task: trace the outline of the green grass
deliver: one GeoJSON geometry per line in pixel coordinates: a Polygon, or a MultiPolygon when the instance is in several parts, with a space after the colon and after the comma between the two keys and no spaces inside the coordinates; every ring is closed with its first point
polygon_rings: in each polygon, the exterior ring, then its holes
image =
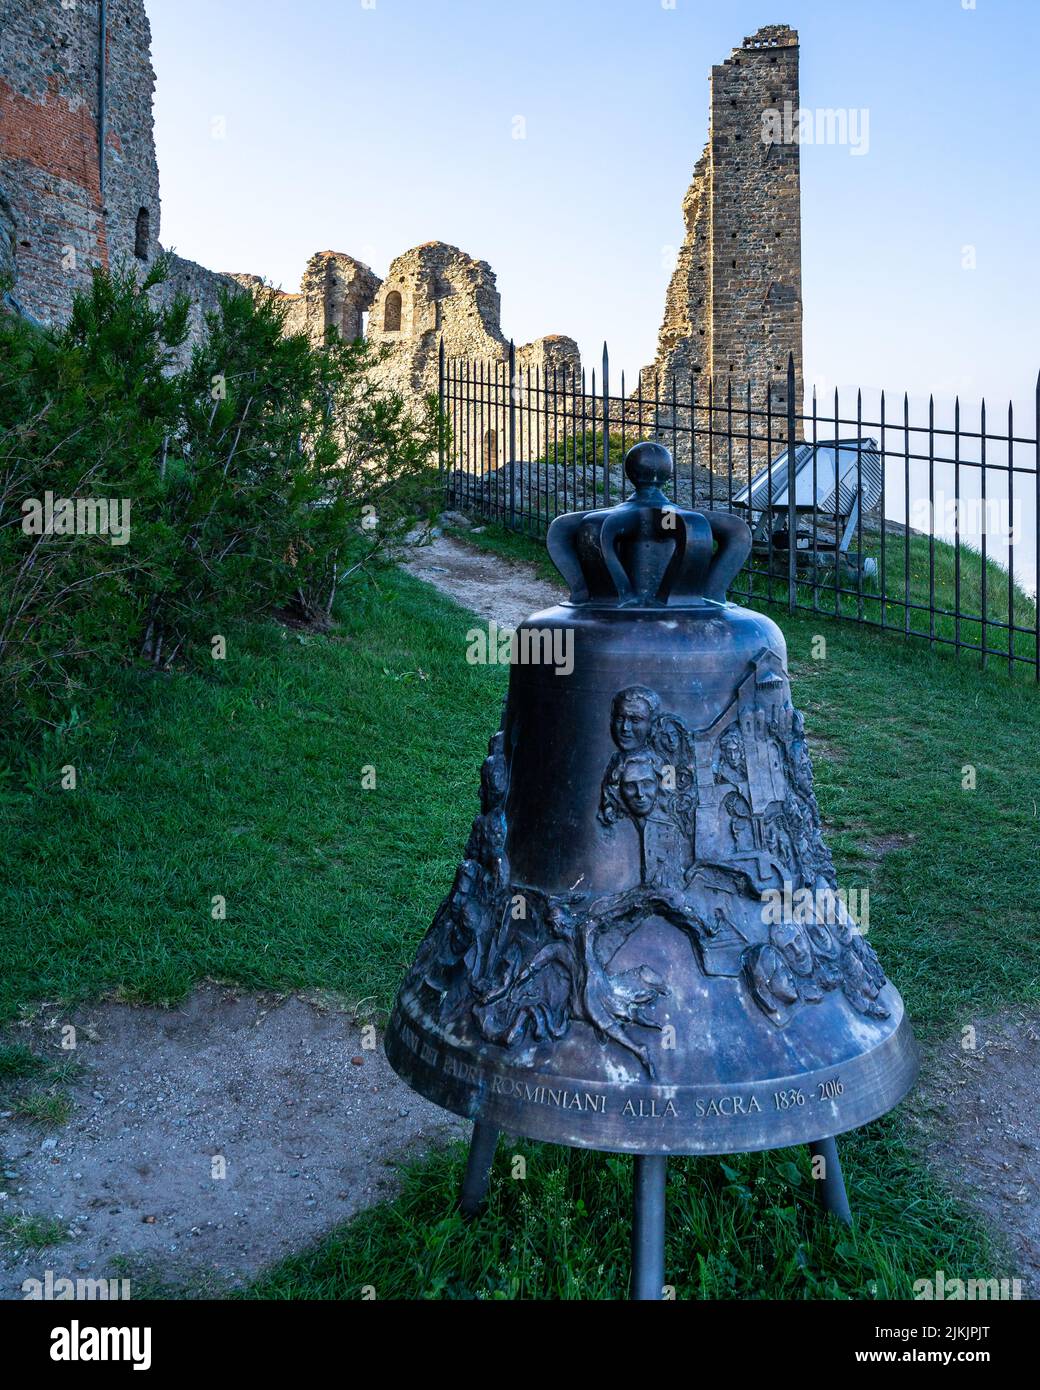
{"type": "MultiPolygon", "coordinates": [[[[477,1222],[465,1223],[455,1211],[461,1172],[461,1151],[438,1155],[406,1170],[400,1197],[341,1228],[316,1249],[282,1263],[245,1295],[258,1298],[617,1299],[626,1292],[630,1259],[631,1161],[626,1158],[503,1139],[495,1164],[487,1209],[477,1222]],[[526,1178],[515,1178],[518,1156],[526,1161],[526,1178]]],[[[919,1168],[893,1122],[873,1125],[842,1142],[850,1196],[858,1220],[851,1231],[821,1217],[814,1203],[806,1148],[699,1160],[669,1161],[666,1269],[677,1298],[896,1298],[908,1296],[913,1280],[942,1270],[978,1271],[988,1265],[987,1244],[975,1225],[919,1168]]]]}
{"type": "Polygon", "coordinates": [[[0,1083],[23,1079],[37,1074],[46,1068],[47,1062],[25,1045],[0,1045],[0,1083]]]}
{"type": "MultiPolygon", "coordinates": [[[[0,914],[4,921],[0,1016],[11,1019],[31,1003],[114,995],[131,1000],[173,1001],[207,975],[254,987],[327,989],[385,1010],[454,871],[476,805],[479,762],[498,719],[505,673],[465,663],[467,614],[404,574],[347,593],[334,634],[312,638],[260,622],[231,633],[228,659],[202,674],[128,675],[106,722],[69,731],[36,760],[13,759],[0,812],[7,853],[0,875],[0,914]],[[77,765],[77,790],[60,790],[60,767],[77,765]],[[376,767],[376,790],[362,790],[364,767],[376,767]],[[212,915],[215,894],[226,899],[226,918],[212,915]]],[[[1040,996],[1040,947],[1030,886],[1036,879],[1036,749],[1040,744],[1040,699],[1032,688],[902,640],[808,614],[788,617],[771,608],[787,634],[794,694],[814,739],[818,795],[843,884],[870,888],[870,937],[904,995],[919,1034],[930,1048],[958,1046],[960,1029],[990,1011],[1040,996]],[[872,842],[896,835],[900,844],[879,859],[872,842]],[[813,659],[816,636],[826,636],[826,659],[813,659]],[[976,789],[963,790],[965,766],[975,768],[976,789]]],[[[672,1163],[668,1266],[680,1297],[906,1297],[913,1278],[1007,1272],[984,1231],[923,1169],[915,1148],[926,1096],[842,1142],[857,1224],[850,1234],[822,1219],[812,1204],[805,1150],[672,1163]]],[[[467,1228],[452,1214],[464,1157],[458,1147],[409,1169],[404,1192],[259,1281],[253,1293],[273,1297],[357,1297],[370,1284],[378,1297],[619,1297],[626,1281],[630,1166],[621,1159],[527,1144],[501,1147],[488,1215],[467,1228]],[[513,1154],[527,1157],[527,1179],[513,1179],[513,1154]]]]}
{"type": "Polygon", "coordinates": [[[73,1107],[71,1097],[65,1092],[53,1090],[42,1091],[38,1090],[17,1097],[13,1102],[14,1113],[23,1118],[49,1128],[58,1127],[65,1124],[71,1116],[73,1107]]]}
{"type": "Polygon", "coordinates": [[[72,1114],[72,1100],[62,1087],[76,1078],[83,1068],[75,1058],[65,1058],[55,1066],[23,1044],[0,1045],[0,1109],[7,1109],[21,1118],[52,1128],[65,1124],[72,1114]],[[45,1086],[32,1084],[43,1081],[45,1086]]]}
{"type": "MultiPolygon", "coordinates": [[[[1036,602],[1017,585],[1009,589],[1008,572],[990,559],[983,569],[981,555],[962,546],[959,559],[953,546],[921,536],[885,536],[884,599],[882,603],[881,535],[863,535],[861,552],[878,562],[879,573],[857,585],[856,578],[843,571],[835,590],[833,569],[814,585],[798,584],[797,603],[823,613],[894,629],[897,633],[910,634],[912,641],[936,639],[936,646],[949,650],[950,643],[979,648],[980,652],[963,652],[965,659],[979,663],[981,648],[986,647],[988,664],[999,663],[1003,654],[1006,670],[1009,635],[1013,638],[1012,651],[1027,662],[1014,666],[1019,677],[1035,681],[1036,643],[1036,602]],[[1027,629],[1008,634],[1009,619],[1014,629],[1027,629]]],[[[767,556],[755,561],[760,571],[752,577],[750,595],[787,604],[787,579],[776,574],[786,566],[786,556],[774,551],[774,575],[770,580],[767,556]]],[[[747,579],[740,579],[737,587],[748,595],[747,579]]]]}
{"type": "Polygon", "coordinates": [[[0,1246],[13,1250],[37,1251],[59,1245],[68,1239],[68,1233],[64,1225],[58,1220],[25,1214],[10,1214],[0,1217],[0,1246]]]}
{"type": "Polygon", "coordinates": [[[352,590],[354,608],[340,633],[314,638],[266,622],[230,634],[228,657],[201,676],[126,675],[121,701],[104,730],[81,730],[30,770],[31,780],[0,802],[0,830],[7,850],[0,872],[0,918],[5,922],[0,979],[0,1019],[15,1017],[21,1004],[42,998],[72,1001],[112,993],[130,1001],[171,1002],[204,975],[270,988],[322,987],[387,1005],[445,881],[450,881],[480,762],[503,692],[503,672],[467,665],[458,612],[416,582],[391,578],[376,588],[352,590]],[[71,761],[77,768],[77,789],[61,790],[60,768],[71,761]],[[376,789],[362,789],[364,767],[376,768],[376,789]]]}

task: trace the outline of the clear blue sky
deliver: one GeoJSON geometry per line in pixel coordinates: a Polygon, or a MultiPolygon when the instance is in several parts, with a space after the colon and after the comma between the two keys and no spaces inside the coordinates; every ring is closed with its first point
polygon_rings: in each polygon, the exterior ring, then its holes
{"type": "Polygon", "coordinates": [[[652,358],[669,273],[668,253],[682,238],[681,202],[707,131],[707,71],[763,23],[787,22],[801,31],[801,104],[869,110],[869,149],[858,157],[846,146],[802,147],[803,279],[807,381],[974,396],[1030,402],[1040,360],[1038,246],[1037,99],[1040,2],[1018,0],[847,0],[657,0],[146,0],[152,24],[163,243],[215,269],[249,270],[294,290],[308,255],[325,247],[350,252],[384,273],[394,255],[425,240],[444,239],[491,263],[498,275],[504,331],[520,342],[550,331],[573,334],[590,366],[607,338],[615,368],[633,369],[652,358]],[[976,269],[962,268],[963,247],[975,247],[976,269]],[[515,116],[526,118],[526,139],[513,139],[515,116]]]}

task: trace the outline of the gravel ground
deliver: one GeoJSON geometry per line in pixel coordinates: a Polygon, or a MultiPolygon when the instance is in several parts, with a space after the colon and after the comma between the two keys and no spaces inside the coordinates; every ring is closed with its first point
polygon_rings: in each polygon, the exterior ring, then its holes
{"type": "Polygon", "coordinates": [[[989,1225],[1008,1247],[1009,1267],[998,1271],[999,1277],[1022,1280],[1022,1298],[1040,1298],[1040,1116],[1037,1105],[1037,1079],[1040,1074],[1040,1016],[1016,1010],[972,1022],[974,1034],[959,1032],[932,1056],[921,1085],[930,1114],[924,1116],[927,1157],[962,1198],[982,1211],[989,1225]]]}
{"type": "Polygon", "coordinates": [[[256,995],[206,983],[174,1010],[103,1002],[62,1016],[45,1009],[29,1027],[15,1029],[7,1041],[26,1043],[56,1064],[74,1056],[81,1071],[66,1087],[74,1104],[69,1122],[53,1129],[6,1113],[0,1122],[0,1220],[23,1213],[63,1223],[69,1238],[47,1249],[27,1252],[8,1239],[0,1247],[0,1297],[21,1298],[25,1278],[111,1278],[116,1256],[128,1261],[133,1296],[134,1277],[191,1292],[219,1292],[318,1238],[331,1227],[394,1193],[394,1160],[467,1133],[469,1127],[411,1092],[390,1069],[380,1046],[365,1048],[362,1028],[336,1006],[295,996],[256,995]],[[60,1027],[69,1021],[78,1029],[73,1053],[60,1051],[60,1027]]]}

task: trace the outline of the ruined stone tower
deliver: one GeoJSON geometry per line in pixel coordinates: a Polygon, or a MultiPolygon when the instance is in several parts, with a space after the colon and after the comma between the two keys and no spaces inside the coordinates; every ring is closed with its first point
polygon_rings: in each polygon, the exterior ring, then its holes
{"type": "Polygon", "coordinates": [[[506,344],[500,326],[500,297],[491,265],[443,242],[427,242],[395,257],[373,301],[368,324],[369,341],[387,352],[383,374],[391,385],[405,393],[436,393],[439,340],[444,337],[446,355],[473,358],[498,358],[506,344]]]}
{"type": "Polygon", "coordinates": [[[710,133],[683,204],[685,237],[668,290],[655,360],[641,375],[644,396],[652,396],[656,380],[667,402],[674,378],[679,399],[688,399],[692,381],[700,400],[705,400],[711,383],[716,402],[725,401],[728,386],[742,404],[749,381],[756,406],[764,400],[767,382],[773,382],[773,410],[786,411],[787,354],[795,355],[796,409],[800,408],[802,385],[802,339],[799,145],[765,137],[777,128],[769,113],[799,106],[798,36],[784,24],[761,28],[710,73],[710,133]]]}
{"type": "MultiPolygon", "coordinates": [[[[87,289],[94,266],[148,268],[159,251],[159,179],[153,135],[152,97],[155,81],[150,58],[150,27],[142,0],[77,0],[72,4],[34,0],[0,0],[0,273],[13,282],[8,303],[48,326],[62,324],[71,312],[73,293],[87,289]]],[[[173,256],[165,295],[185,289],[193,301],[193,328],[197,331],[203,310],[214,303],[225,278],[181,258],[173,256]]]]}
{"type": "MultiPolygon", "coordinates": [[[[488,470],[505,462],[508,436],[504,427],[508,387],[509,343],[500,325],[500,297],[492,266],[453,246],[435,240],[412,249],[395,258],[371,305],[366,336],[385,355],[375,372],[380,382],[413,400],[438,393],[438,355],[441,341],[447,358],[463,359],[480,378],[482,386],[473,385],[474,403],[467,407],[467,429],[473,440],[472,459],[488,470]]],[[[554,371],[566,372],[570,382],[580,375],[580,354],[575,340],[555,333],[515,348],[518,397],[537,400],[537,390],[554,371]]]]}
{"type": "Polygon", "coordinates": [[[118,259],[147,260],[155,253],[159,220],[158,172],[152,135],[151,104],[154,81],[149,59],[149,27],[141,0],[108,0],[106,42],[102,45],[98,0],[81,0],[73,7],[4,1],[0,8],[0,187],[7,204],[13,245],[9,259],[18,301],[43,322],[60,323],[70,313],[73,292],[88,285],[92,268],[118,259]]]}

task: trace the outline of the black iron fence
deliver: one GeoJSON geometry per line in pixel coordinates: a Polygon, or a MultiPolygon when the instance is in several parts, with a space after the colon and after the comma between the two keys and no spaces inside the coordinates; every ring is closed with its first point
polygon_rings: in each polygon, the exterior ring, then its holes
{"type": "Polygon", "coordinates": [[[1004,663],[1040,682],[1040,616],[1035,596],[1040,556],[1040,379],[1024,431],[1011,403],[995,422],[984,401],[970,410],[958,399],[914,408],[906,394],[895,405],[883,391],[867,401],[857,392],[854,412],[834,396],[800,413],[793,358],[784,377],[757,389],[750,383],[648,378],[612,394],[606,346],[598,379],[565,363],[523,361],[511,346],[506,361],[478,362],[440,356],[439,395],[446,423],[440,461],[447,505],[532,535],[543,535],[552,518],[563,512],[613,504],[631,491],[621,464],[628,446],[649,437],[669,446],[676,463],[671,494],[678,504],[742,514],[753,530],[753,554],[730,594],[874,626],[1004,663]]]}

